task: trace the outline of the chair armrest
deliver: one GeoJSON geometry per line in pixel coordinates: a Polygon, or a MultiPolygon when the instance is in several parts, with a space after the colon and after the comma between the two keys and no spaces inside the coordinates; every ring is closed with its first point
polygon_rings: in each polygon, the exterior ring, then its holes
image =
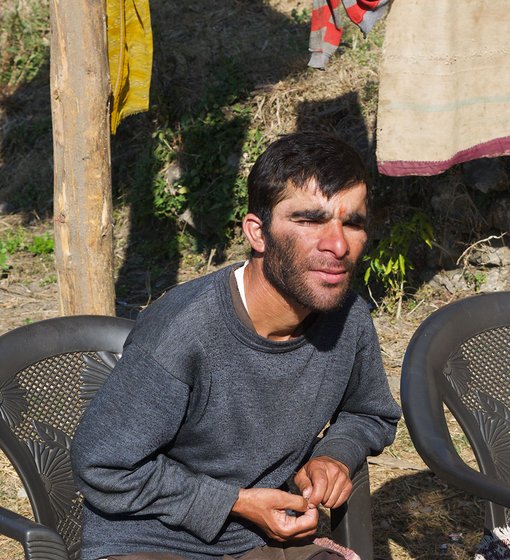
{"type": "Polygon", "coordinates": [[[0,533],[19,542],[23,545],[26,560],[69,560],[65,545],[61,537],[55,531],[50,528],[35,522],[7,509],[0,507],[0,533]]]}
{"type": "MultiPolygon", "coordinates": [[[[469,493],[507,508],[510,508],[510,486],[484,473],[476,471],[470,467],[460,458],[450,440],[442,439],[440,446],[437,441],[439,435],[436,432],[434,444],[427,447],[426,453],[422,453],[415,442],[416,447],[425,462],[434,473],[448,483],[469,493]]],[[[424,444],[422,439],[419,444],[424,444]]]]}

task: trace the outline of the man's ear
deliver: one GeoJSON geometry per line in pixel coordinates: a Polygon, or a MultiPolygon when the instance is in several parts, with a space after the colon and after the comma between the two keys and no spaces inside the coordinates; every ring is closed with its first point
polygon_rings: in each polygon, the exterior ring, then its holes
{"type": "Polygon", "coordinates": [[[262,229],[262,222],[259,217],[252,213],[249,213],[244,217],[242,227],[243,227],[243,231],[252,249],[258,253],[263,254],[265,250],[265,241],[262,229]]]}

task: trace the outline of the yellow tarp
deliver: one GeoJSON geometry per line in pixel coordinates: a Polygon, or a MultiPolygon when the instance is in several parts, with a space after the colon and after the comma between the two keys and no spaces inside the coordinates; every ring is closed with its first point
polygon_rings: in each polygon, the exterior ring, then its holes
{"type": "Polygon", "coordinates": [[[128,115],[148,110],[153,51],[149,0],[106,0],[107,21],[108,55],[113,98],[111,109],[111,131],[114,135],[121,120],[128,115]]]}

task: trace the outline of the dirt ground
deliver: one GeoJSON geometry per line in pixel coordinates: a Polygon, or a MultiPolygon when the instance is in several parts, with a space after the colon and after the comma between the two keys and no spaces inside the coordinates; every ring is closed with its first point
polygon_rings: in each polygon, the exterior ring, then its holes
{"type": "MultiPolygon", "coordinates": [[[[156,105],[169,98],[179,116],[206,92],[212,75],[233,59],[246,61],[243,67],[254,85],[243,103],[250,108],[252,121],[268,140],[297,129],[316,129],[332,131],[347,138],[365,155],[372,153],[376,117],[378,52],[384,36],[380,28],[366,40],[352,32],[326,72],[306,70],[308,24],[301,22],[309,2],[285,0],[197,0],[193,2],[151,0],[151,8],[159,13],[153,23],[155,35],[155,61],[153,82],[160,95],[152,101],[156,105]]],[[[417,456],[402,420],[395,443],[380,456],[369,461],[370,468],[376,557],[383,560],[472,559],[483,528],[483,503],[434,478],[417,456]]],[[[36,197],[40,211],[22,209],[0,214],[0,233],[22,226],[34,236],[51,230],[51,138],[46,67],[32,84],[0,90],[0,123],[4,132],[26,124],[26,132],[20,131],[20,143],[4,144],[0,157],[0,202],[15,192],[36,197]],[[29,125],[35,123],[41,130],[35,135],[29,125]]],[[[246,250],[242,243],[229,244],[220,266],[210,253],[183,252],[166,270],[164,262],[157,280],[140,247],[136,204],[127,205],[118,194],[115,217],[116,269],[119,280],[117,315],[134,318],[140,309],[173,285],[243,258],[246,250]]],[[[55,269],[52,255],[37,255],[21,252],[10,256],[11,268],[0,276],[0,335],[21,325],[60,315],[55,269]]],[[[436,309],[471,292],[460,288],[452,291],[437,289],[424,284],[414,296],[413,305],[405,306],[398,321],[393,315],[373,313],[390,386],[397,401],[402,360],[410,337],[422,320],[436,309]]],[[[417,196],[431,197],[435,190],[428,183],[412,180],[384,184],[378,224],[397,221],[407,208],[417,205],[417,196]]],[[[115,169],[129,168],[126,176],[136,171],[127,166],[146,134],[154,119],[153,113],[128,119],[111,145],[115,169]]],[[[0,455],[0,502],[27,514],[30,509],[11,466],[0,455]]],[[[478,217],[465,226],[457,215],[441,220],[440,227],[447,222],[449,238],[462,234],[465,244],[473,241],[465,236],[477,234],[478,217]]],[[[22,557],[19,549],[0,539],[0,560],[17,560],[22,557]]],[[[468,196],[456,182],[456,198],[468,196]]],[[[463,448],[467,461],[472,460],[468,447],[463,448]]],[[[453,421],[450,428],[461,437],[453,421]]],[[[221,101],[227,105],[229,91],[221,101]]],[[[117,180],[126,178],[118,171],[117,180]]]]}

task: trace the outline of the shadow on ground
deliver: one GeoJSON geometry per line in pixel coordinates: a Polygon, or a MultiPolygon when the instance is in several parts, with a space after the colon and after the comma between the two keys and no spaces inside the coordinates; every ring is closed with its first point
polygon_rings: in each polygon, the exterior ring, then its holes
{"type": "Polygon", "coordinates": [[[405,551],[409,558],[434,560],[440,558],[462,560],[472,560],[475,550],[483,535],[484,509],[483,502],[463,492],[448,486],[429,471],[424,471],[409,475],[397,476],[384,483],[372,496],[374,531],[375,557],[382,560],[401,557],[401,553],[405,551]]]}
{"type": "Polygon", "coordinates": [[[225,259],[224,249],[231,238],[229,225],[240,222],[239,208],[233,203],[243,198],[239,181],[239,164],[250,120],[249,112],[240,104],[248,99],[254,87],[273,83],[306,66],[308,28],[273,10],[262,0],[248,3],[237,0],[201,0],[192,3],[155,1],[151,3],[154,40],[154,63],[150,112],[126,123],[112,145],[114,182],[131,207],[129,249],[118,279],[118,294],[131,294],[129,303],[138,305],[132,279],[141,288],[139,295],[145,298],[148,273],[154,279],[153,297],[176,283],[180,261],[181,231],[192,232],[190,249],[213,254],[216,265],[225,259]],[[185,185],[189,205],[184,212],[179,207],[180,185],[185,185]]]}
{"type": "MultiPolygon", "coordinates": [[[[238,0],[199,0],[195,2],[153,0],[151,4],[154,45],[154,60],[150,111],[128,119],[121,124],[118,134],[112,138],[112,180],[116,209],[129,207],[129,215],[115,215],[116,225],[129,230],[123,250],[124,260],[118,275],[117,290],[120,314],[128,314],[175,283],[181,259],[179,234],[185,229],[191,232],[195,250],[213,251],[218,262],[224,258],[223,250],[229,239],[228,224],[237,218],[233,199],[242,195],[237,179],[242,148],[250,121],[249,113],[235,104],[246,100],[253,88],[275,83],[296,70],[306,68],[308,26],[273,10],[265,1],[257,0],[249,3],[238,0]],[[188,212],[175,211],[180,192],[174,186],[175,178],[182,184],[191,185],[188,212]]],[[[24,85],[3,90],[0,100],[0,118],[4,124],[0,138],[0,202],[5,210],[29,216],[50,217],[52,212],[52,148],[49,91],[49,64],[44,62],[36,76],[24,85]]]]}

